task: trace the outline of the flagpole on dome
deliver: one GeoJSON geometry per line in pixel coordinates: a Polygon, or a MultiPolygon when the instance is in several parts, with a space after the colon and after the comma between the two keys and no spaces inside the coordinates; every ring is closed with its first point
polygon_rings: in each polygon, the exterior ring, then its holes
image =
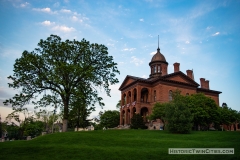
{"type": "Polygon", "coordinates": [[[158,45],[157,52],[160,52],[159,43],[159,34],[158,36],[158,45]]]}

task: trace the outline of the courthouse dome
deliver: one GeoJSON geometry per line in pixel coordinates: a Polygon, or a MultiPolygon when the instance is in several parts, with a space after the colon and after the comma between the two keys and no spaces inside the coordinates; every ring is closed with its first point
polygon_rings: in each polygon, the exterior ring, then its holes
{"type": "Polygon", "coordinates": [[[151,62],[158,61],[162,61],[166,62],[166,60],[164,56],[160,53],[160,49],[158,47],[157,52],[152,58],[151,62]]]}

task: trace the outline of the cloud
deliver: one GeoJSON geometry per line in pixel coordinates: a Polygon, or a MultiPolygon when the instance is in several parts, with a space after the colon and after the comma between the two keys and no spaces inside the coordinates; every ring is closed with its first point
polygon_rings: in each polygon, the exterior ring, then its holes
{"type": "Polygon", "coordinates": [[[108,46],[114,47],[114,44],[112,43],[107,43],[107,47],[108,46]]]}
{"type": "Polygon", "coordinates": [[[205,29],[208,30],[209,30],[213,27],[209,26],[205,29]]]}
{"type": "Polygon", "coordinates": [[[55,22],[52,22],[47,20],[40,23],[40,24],[44,26],[48,26],[46,27],[52,26],[51,29],[57,31],[67,32],[71,32],[75,31],[75,28],[66,26],[64,25],[56,25],[55,22]]]}
{"type": "Polygon", "coordinates": [[[75,31],[75,28],[71,27],[68,27],[64,25],[61,26],[59,25],[55,26],[51,29],[53,30],[66,32],[70,32],[75,31]]]}
{"type": "Polygon", "coordinates": [[[71,13],[71,10],[63,9],[61,9],[60,12],[67,13],[71,13]]]}
{"type": "Polygon", "coordinates": [[[121,51],[133,51],[137,48],[126,48],[121,51]]]}
{"type": "Polygon", "coordinates": [[[143,75],[142,78],[147,78],[147,76],[145,75],[143,75]]]}
{"type": "Polygon", "coordinates": [[[51,22],[46,20],[46,21],[40,23],[45,26],[50,26],[55,24],[55,22],[51,22]]]}
{"type": "Polygon", "coordinates": [[[140,22],[144,22],[144,19],[140,18],[142,19],[139,19],[140,22]]]}
{"type": "Polygon", "coordinates": [[[73,16],[70,17],[71,20],[75,22],[80,22],[81,23],[85,22],[89,20],[89,18],[88,18],[83,15],[76,13],[78,12],[73,12],[73,16]]]}
{"type": "Polygon", "coordinates": [[[186,44],[189,44],[191,42],[189,41],[185,41],[186,44]]]}
{"type": "Polygon", "coordinates": [[[156,53],[156,51],[154,51],[149,54],[151,55],[155,55],[156,53]]]}
{"type": "Polygon", "coordinates": [[[24,8],[25,7],[29,6],[31,4],[27,2],[24,3],[20,4],[20,7],[24,8]]]}
{"type": "Polygon", "coordinates": [[[212,34],[212,36],[217,36],[221,33],[219,32],[215,32],[217,33],[212,34]]]}
{"type": "Polygon", "coordinates": [[[54,12],[49,8],[48,7],[46,8],[33,8],[34,11],[42,12],[47,13],[51,13],[49,14],[56,13],[58,13],[56,11],[54,12]]]}
{"type": "Polygon", "coordinates": [[[132,56],[131,59],[133,59],[129,62],[132,63],[133,63],[137,66],[141,65],[141,63],[142,65],[144,61],[140,59],[135,57],[136,56],[132,56]]]}
{"type": "Polygon", "coordinates": [[[77,18],[79,17],[73,16],[70,18],[74,21],[78,21],[79,19],[77,18]]]}

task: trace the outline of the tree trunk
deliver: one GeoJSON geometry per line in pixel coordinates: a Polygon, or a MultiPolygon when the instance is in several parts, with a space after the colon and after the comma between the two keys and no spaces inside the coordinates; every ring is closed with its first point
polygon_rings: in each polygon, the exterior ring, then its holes
{"type": "Polygon", "coordinates": [[[68,111],[69,97],[65,97],[67,98],[63,100],[64,105],[64,109],[63,122],[63,127],[62,132],[66,132],[68,127],[68,111]]]}
{"type": "Polygon", "coordinates": [[[68,119],[63,119],[63,125],[62,132],[66,132],[67,131],[68,123],[68,119]]]}

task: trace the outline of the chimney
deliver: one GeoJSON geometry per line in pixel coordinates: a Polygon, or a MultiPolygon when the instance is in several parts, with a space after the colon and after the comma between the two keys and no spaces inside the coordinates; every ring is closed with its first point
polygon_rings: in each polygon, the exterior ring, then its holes
{"type": "Polygon", "coordinates": [[[186,70],[187,76],[192,79],[193,79],[193,71],[191,70],[186,70]]]}
{"type": "Polygon", "coordinates": [[[201,88],[206,88],[205,85],[205,78],[200,78],[200,82],[201,88]]]}
{"type": "Polygon", "coordinates": [[[179,72],[179,69],[180,63],[175,62],[173,65],[174,65],[174,73],[177,72],[179,72]]]}
{"type": "Polygon", "coordinates": [[[205,81],[206,89],[209,89],[209,80],[207,80],[205,81]]]}

